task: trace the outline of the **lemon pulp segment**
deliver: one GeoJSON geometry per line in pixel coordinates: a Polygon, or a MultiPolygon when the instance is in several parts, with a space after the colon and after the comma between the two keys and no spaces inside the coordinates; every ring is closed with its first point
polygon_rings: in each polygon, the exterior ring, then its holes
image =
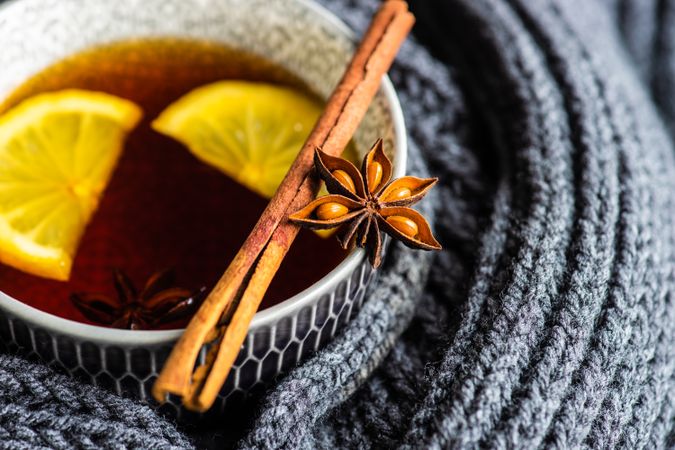
{"type": "Polygon", "coordinates": [[[140,108],[132,102],[103,93],[78,90],[65,90],[36,96],[26,100],[0,117],[0,262],[35,275],[61,280],[68,280],[76,250],[85,228],[95,210],[122,151],[124,140],[129,131],[136,126],[142,115],[140,108]]]}
{"type": "Polygon", "coordinates": [[[168,107],[153,123],[154,129],[183,143],[196,157],[220,170],[239,183],[267,198],[273,195],[312,128],[321,111],[321,105],[313,99],[293,89],[269,84],[240,81],[222,81],[195,89],[168,107]]]}
{"type": "MultiPolygon", "coordinates": [[[[317,100],[293,88],[258,82],[228,80],[205,85],[190,92],[166,108],[152,124],[154,129],[184,144],[197,158],[221,171],[242,185],[266,198],[271,198],[282,181],[310,133],[322,111],[322,104],[317,100]]],[[[345,158],[354,159],[354,151],[351,145],[345,150],[345,158]]],[[[332,229],[316,232],[323,237],[332,234],[332,229]]]]}

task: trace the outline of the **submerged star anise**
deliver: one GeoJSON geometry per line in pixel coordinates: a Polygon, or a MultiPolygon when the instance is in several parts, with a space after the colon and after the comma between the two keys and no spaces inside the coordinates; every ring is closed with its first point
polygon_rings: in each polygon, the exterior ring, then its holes
{"type": "Polygon", "coordinates": [[[195,292],[180,288],[174,287],[174,275],[172,271],[168,270],[158,272],[149,278],[139,294],[130,279],[122,270],[113,270],[113,277],[114,286],[117,294],[117,299],[104,294],[72,293],[70,299],[80,312],[91,321],[116,328],[121,328],[135,330],[150,329],[186,318],[193,314],[203,299],[206,289],[204,287],[195,292]]]}
{"type": "Polygon", "coordinates": [[[442,248],[435,239],[427,222],[421,214],[408,207],[420,201],[437,181],[437,178],[419,178],[407,176],[391,181],[392,165],[383,150],[381,138],[373,146],[364,159],[360,171],[350,162],[344,159],[330,156],[317,149],[315,153],[315,168],[325,183],[329,194],[315,200],[302,209],[289,216],[289,220],[311,229],[325,229],[344,226],[338,238],[343,248],[355,245],[366,248],[372,266],[376,268],[381,264],[381,240],[380,229],[411,248],[427,250],[438,250],[442,248]]]}

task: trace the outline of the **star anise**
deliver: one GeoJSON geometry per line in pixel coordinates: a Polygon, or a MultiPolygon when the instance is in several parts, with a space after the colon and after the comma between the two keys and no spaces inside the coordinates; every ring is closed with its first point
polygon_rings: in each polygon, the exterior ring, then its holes
{"type": "Polygon", "coordinates": [[[71,294],[70,299],[80,312],[91,321],[116,328],[121,328],[134,330],[149,329],[174,322],[187,317],[194,313],[203,299],[206,289],[203,287],[195,292],[180,288],[174,287],[174,276],[173,271],[168,270],[157,272],[149,278],[139,294],[130,279],[123,271],[115,269],[113,273],[113,280],[117,298],[113,298],[105,294],[75,293],[71,294]]]}
{"type": "Polygon", "coordinates": [[[411,248],[427,250],[437,250],[441,249],[424,217],[416,211],[407,207],[420,201],[437,181],[437,178],[419,178],[407,176],[391,181],[392,164],[385,154],[381,138],[373,146],[364,159],[360,171],[350,162],[344,159],[333,157],[317,149],[315,153],[315,168],[325,183],[329,194],[315,200],[302,209],[289,216],[289,220],[311,229],[325,229],[344,226],[338,238],[343,248],[355,245],[366,248],[372,266],[376,268],[381,264],[381,240],[380,229],[411,248]]]}

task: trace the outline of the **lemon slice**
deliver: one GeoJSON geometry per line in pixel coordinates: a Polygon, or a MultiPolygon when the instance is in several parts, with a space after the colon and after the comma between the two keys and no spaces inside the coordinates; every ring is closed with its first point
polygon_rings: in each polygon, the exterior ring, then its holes
{"type": "MultiPolygon", "coordinates": [[[[200,160],[217,168],[239,183],[266,198],[272,197],[303,145],[322,111],[322,104],[313,98],[292,88],[257,82],[235,81],[221,81],[195,89],[178,100],[162,112],[152,125],[155,130],[181,142],[200,160]]],[[[354,151],[349,148],[347,158],[354,151]]]]}
{"type": "Polygon", "coordinates": [[[40,94],[25,101],[0,117],[0,262],[35,275],[61,280],[68,280],[77,246],[86,226],[97,206],[123,148],[123,142],[128,132],[136,126],[142,115],[140,108],[132,102],[103,93],[75,90],[67,90],[52,93],[40,94]]]}
{"type": "Polygon", "coordinates": [[[181,142],[200,160],[217,168],[239,183],[264,197],[270,198],[276,190],[312,128],[321,111],[321,105],[310,97],[289,88],[262,83],[239,81],[222,81],[197,88],[170,105],[152,124],[154,129],[181,142]]]}

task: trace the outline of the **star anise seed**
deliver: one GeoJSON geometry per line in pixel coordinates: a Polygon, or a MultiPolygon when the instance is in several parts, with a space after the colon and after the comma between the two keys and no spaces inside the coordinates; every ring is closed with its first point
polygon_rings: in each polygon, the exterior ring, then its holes
{"type": "Polygon", "coordinates": [[[96,323],[113,327],[135,330],[150,329],[186,318],[193,314],[205,296],[206,288],[202,287],[194,293],[185,289],[174,287],[174,275],[172,271],[168,270],[158,272],[150,277],[139,294],[129,277],[123,271],[115,269],[113,273],[113,281],[117,297],[113,298],[105,294],[77,293],[71,294],[70,299],[80,312],[88,319],[96,323]]]}
{"type": "Polygon", "coordinates": [[[381,264],[381,230],[412,248],[427,250],[440,250],[441,246],[434,237],[429,225],[422,215],[409,207],[421,200],[437,181],[437,178],[420,178],[407,176],[391,181],[392,164],[384,152],[381,138],[373,146],[364,159],[360,171],[350,162],[344,159],[330,156],[317,149],[315,153],[315,168],[326,185],[329,195],[318,198],[300,210],[289,216],[289,220],[311,229],[326,229],[342,226],[341,232],[338,238],[344,249],[354,245],[367,249],[371,265],[376,268],[381,264]]]}

